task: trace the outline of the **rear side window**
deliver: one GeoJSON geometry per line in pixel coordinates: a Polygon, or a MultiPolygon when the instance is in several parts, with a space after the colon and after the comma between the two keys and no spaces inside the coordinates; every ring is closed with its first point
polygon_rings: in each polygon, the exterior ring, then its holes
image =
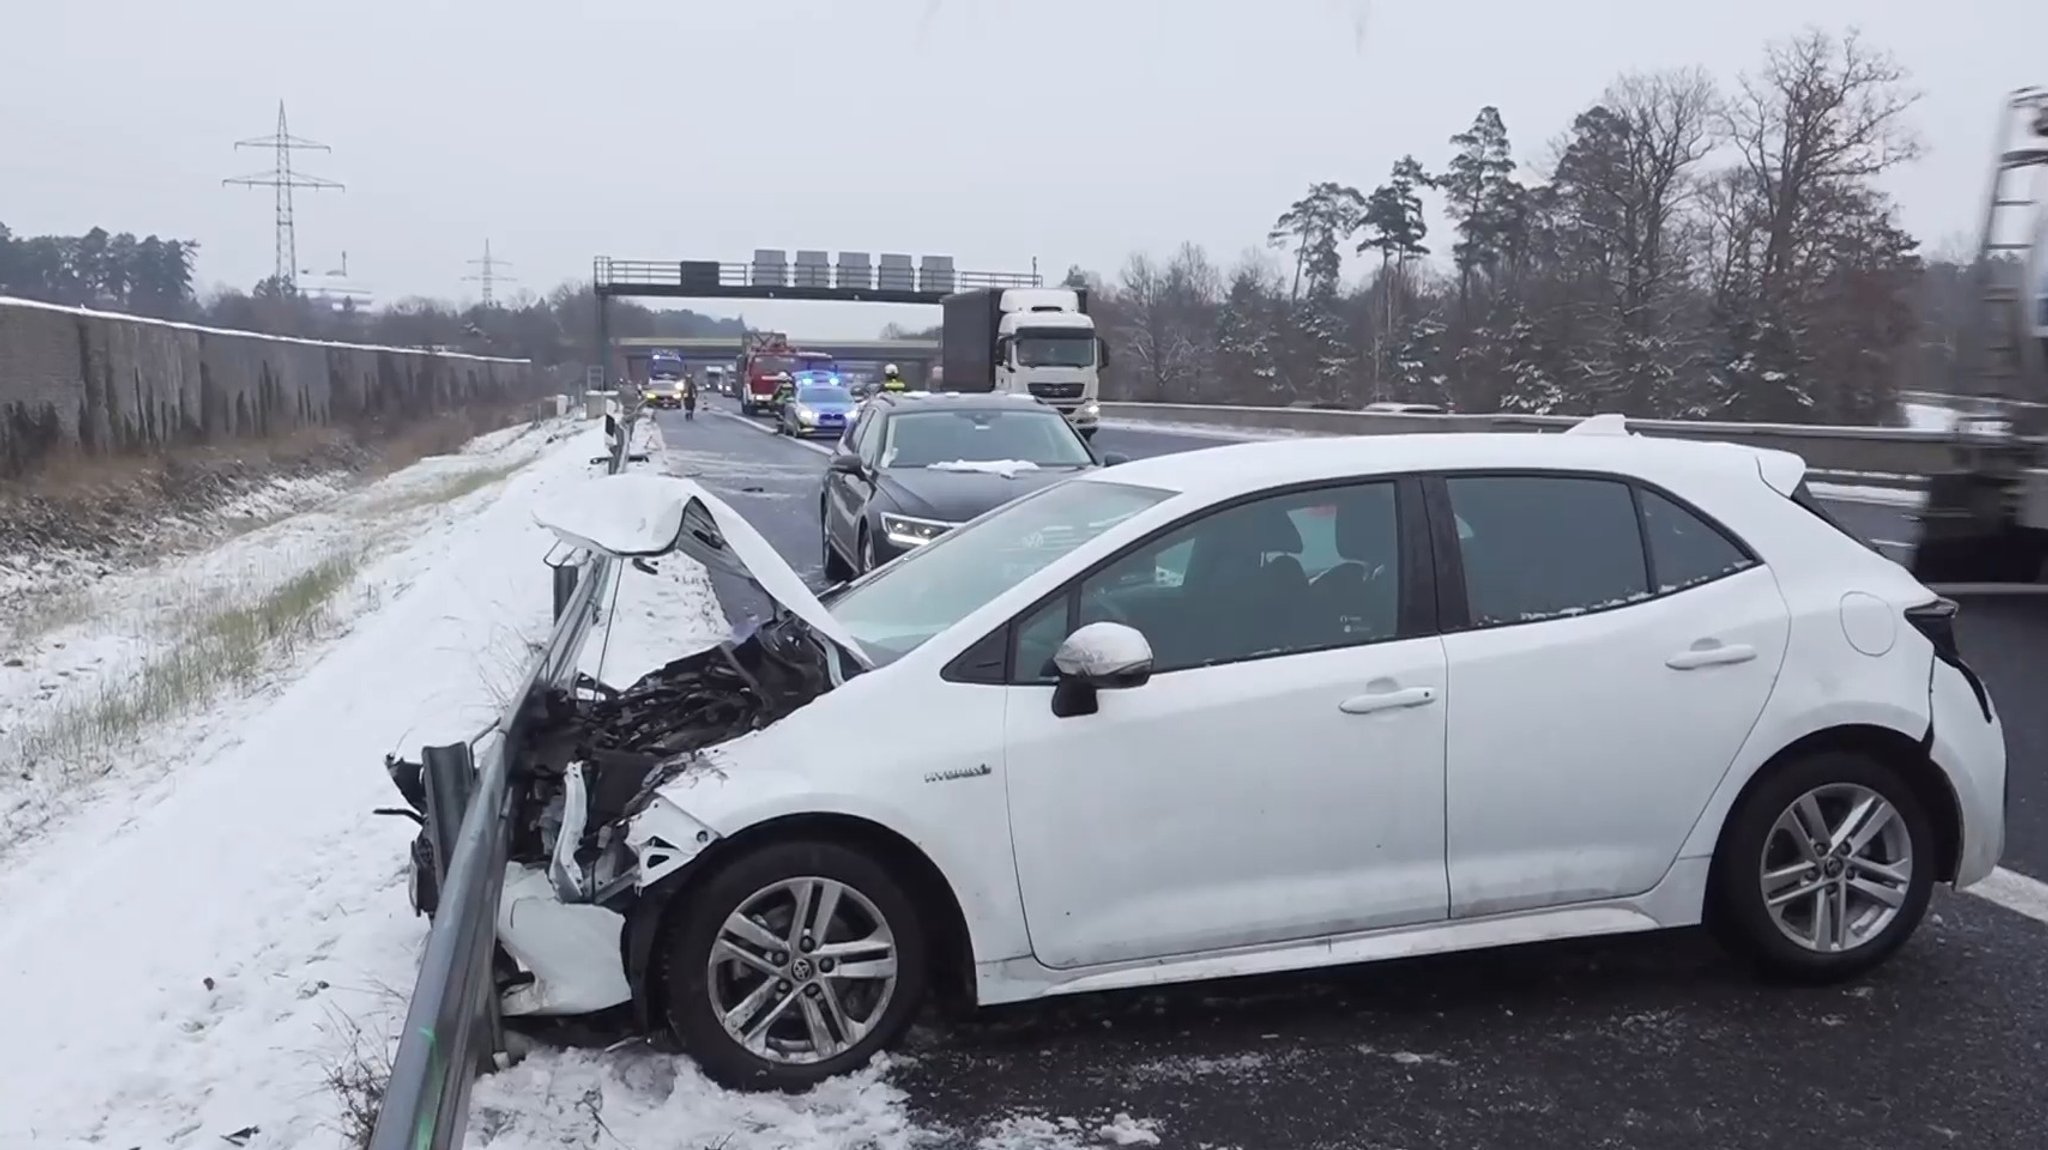
{"type": "Polygon", "coordinates": [[[1640,490],[1642,524],[1660,594],[1684,590],[1754,566],[1756,561],[1719,529],[1667,497],[1651,490],[1640,490]]]}
{"type": "Polygon", "coordinates": [[[1472,622],[1480,627],[1536,621],[1615,606],[1650,596],[1648,564],[1631,488],[1624,482],[1571,476],[1465,476],[1446,479],[1453,512],[1460,522],[1460,550],[1472,622]]]}
{"type": "Polygon", "coordinates": [[[1794,503],[1835,530],[1875,553],[1882,554],[1879,549],[1846,526],[1827,509],[1814,494],[1806,481],[1802,478],[1791,498],[1794,503]]]}

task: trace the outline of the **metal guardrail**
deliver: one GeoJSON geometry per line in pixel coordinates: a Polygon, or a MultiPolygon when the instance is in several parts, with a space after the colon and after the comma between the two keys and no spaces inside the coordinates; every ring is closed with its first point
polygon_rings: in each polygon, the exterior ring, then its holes
{"type": "MultiPolygon", "coordinates": [[[[1827,474],[1830,481],[1894,487],[1918,486],[1926,476],[1957,468],[1955,434],[1944,430],[1629,419],[1628,428],[1644,435],[1729,442],[1793,452],[1803,457],[1812,471],[1827,474]]],[[[1497,432],[1560,431],[1580,421],[1578,417],[1501,414],[1441,415],[1189,404],[1103,403],[1104,418],[1134,422],[1212,426],[1222,429],[1276,430],[1335,435],[1409,434],[1431,432],[1497,432]]]]}
{"type": "MultiPolygon", "coordinates": [[[[523,753],[536,708],[547,692],[573,680],[584,642],[598,613],[598,600],[615,575],[610,557],[587,553],[553,566],[555,628],[496,727],[498,740],[476,765],[468,743],[426,748],[422,754],[427,801],[426,832],[432,844],[439,897],[405,1024],[369,1144],[370,1150],[450,1150],[462,1144],[474,1074],[501,1067],[502,1039],[494,968],[497,917],[507,859],[510,780],[515,757],[523,753]]],[[[597,460],[615,475],[628,465],[638,405],[607,415],[608,455],[597,460]]]]}

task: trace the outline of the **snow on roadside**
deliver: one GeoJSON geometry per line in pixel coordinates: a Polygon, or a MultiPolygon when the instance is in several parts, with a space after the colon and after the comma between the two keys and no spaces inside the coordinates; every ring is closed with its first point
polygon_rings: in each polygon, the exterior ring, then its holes
{"type": "MultiPolygon", "coordinates": [[[[179,748],[228,736],[210,720],[145,724],[158,729],[147,754],[137,754],[120,731],[55,738],[55,727],[92,727],[91,712],[120,709],[149,687],[151,669],[184,654],[180,643],[226,611],[245,607],[327,562],[357,576],[322,609],[321,626],[327,636],[344,634],[355,616],[405,592],[436,555],[412,545],[424,536],[443,536],[476,513],[478,496],[551,449],[570,424],[552,422],[537,429],[526,424],[478,438],[460,454],[427,458],[378,482],[331,497],[317,507],[236,536],[206,551],[174,556],[152,567],[111,575],[60,599],[42,602],[36,630],[0,628],[0,752],[29,768],[0,776],[0,858],[32,838],[44,824],[97,793],[147,788],[167,764],[184,758],[179,748]]],[[[259,670],[252,695],[286,680],[293,667],[289,658],[259,670]]]]}
{"type": "Polygon", "coordinates": [[[1917,430],[1934,430],[1945,431],[1952,430],[1959,418],[1959,414],[1955,409],[1933,404],[1903,401],[1899,406],[1908,427],[1917,430]]]}
{"type": "MultiPolygon", "coordinates": [[[[344,640],[306,657],[294,682],[236,702],[147,744],[131,758],[149,769],[112,780],[101,797],[0,869],[0,1012],[14,1041],[0,1045],[0,1145],[202,1147],[252,1125],[251,1150],[340,1146],[339,1101],[323,1087],[355,1019],[375,1049],[397,1031],[425,930],[406,905],[402,867],[413,824],[369,813],[397,798],[380,768],[383,754],[471,736],[495,717],[502,693],[548,625],[547,535],[530,518],[535,498],[590,471],[602,436],[586,427],[504,482],[426,509],[409,543],[371,560],[359,579],[384,591],[344,640]]],[[[395,488],[429,493],[447,477],[444,464],[395,488]]],[[[361,497],[391,499],[388,488],[361,497]]]]}

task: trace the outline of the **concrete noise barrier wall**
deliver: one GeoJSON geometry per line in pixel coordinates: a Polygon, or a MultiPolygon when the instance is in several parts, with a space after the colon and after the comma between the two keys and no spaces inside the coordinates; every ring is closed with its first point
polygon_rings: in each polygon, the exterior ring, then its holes
{"type": "Polygon", "coordinates": [[[23,477],[55,453],[149,453],[166,447],[277,435],[306,427],[363,425],[422,417],[477,402],[530,396],[537,386],[531,361],[411,349],[332,343],[225,330],[0,298],[0,478],[23,477]]]}

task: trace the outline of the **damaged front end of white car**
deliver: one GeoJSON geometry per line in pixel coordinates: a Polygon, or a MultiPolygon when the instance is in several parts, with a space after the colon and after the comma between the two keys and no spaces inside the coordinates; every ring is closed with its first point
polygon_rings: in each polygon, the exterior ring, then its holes
{"type": "MultiPolygon", "coordinates": [[[[506,1015],[589,1015],[632,1003],[637,1029],[652,1029],[643,994],[646,946],[628,938],[630,925],[655,917],[633,914],[647,889],[683,867],[719,836],[662,796],[661,789],[692,771],[719,771],[715,747],[779,721],[873,664],[770,545],[730,507],[688,479],[629,474],[593,480],[574,501],[543,509],[536,518],[570,546],[609,554],[639,567],[679,552],[705,565],[717,577],[742,579],[770,599],[773,614],[751,632],[667,663],[619,690],[585,677],[542,698],[511,766],[508,866],[498,919],[498,979],[502,1009],[506,1015]]],[[[417,912],[432,916],[438,901],[422,765],[392,759],[387,768],[423,827],[412,848],[412,901],[417,912]]]]}

